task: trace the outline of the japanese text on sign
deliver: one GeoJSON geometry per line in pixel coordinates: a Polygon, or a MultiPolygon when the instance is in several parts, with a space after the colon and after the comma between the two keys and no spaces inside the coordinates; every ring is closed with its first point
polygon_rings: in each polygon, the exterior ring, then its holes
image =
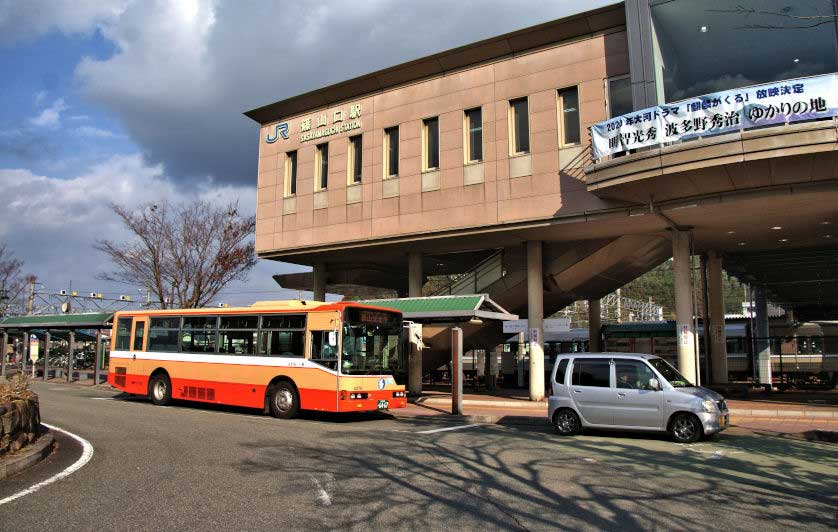
{"type": "Polygon", "coordinates": [[[598,123],[591,127],[592,144],[594,159],[634,149],[702,136],[706,136],[769,125],[838,116],[838,74],[824,75],[748,87],[710,94],[676,103],[652,107],[598,123]]]}

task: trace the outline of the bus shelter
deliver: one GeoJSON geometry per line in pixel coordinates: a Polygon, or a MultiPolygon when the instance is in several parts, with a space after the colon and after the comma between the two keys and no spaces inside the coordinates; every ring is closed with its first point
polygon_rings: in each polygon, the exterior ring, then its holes
{"type": "Polygon", "coordinates": [[[103,370],[107,367],[109,347],[109,334],[113,320],[113,313],[84,313],[80,314],[37,315],[7,317],[0,322],[0,375],[5,376],[12,367],[24,372],[31,371],[33,376],[39,374],[46,381],[52,373],[55,378],[65,375],[68,382],[72,381],[74,374],[91,373],[95,383],[100,383],[103,370]]]}

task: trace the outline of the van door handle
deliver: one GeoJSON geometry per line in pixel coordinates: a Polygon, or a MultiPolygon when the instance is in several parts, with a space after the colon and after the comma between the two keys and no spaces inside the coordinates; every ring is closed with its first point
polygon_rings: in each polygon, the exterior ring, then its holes
{"type": "Polygon", "coordinates": [[[576,393],[582,393],[582,390],[576,389],[572,390],[576,393]]]}
{"type": "Polygon", "coordinates": [[[625,397],[626,395],[627,394],[623,392],[619,392],[617,395],[621,397],[625,397]]]}

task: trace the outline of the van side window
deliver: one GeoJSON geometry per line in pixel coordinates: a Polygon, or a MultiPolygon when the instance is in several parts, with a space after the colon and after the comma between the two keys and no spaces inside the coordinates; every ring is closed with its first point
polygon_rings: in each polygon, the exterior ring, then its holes
{"type": "Polygon", "coordinates": [[[653,390],[649,385],[649,380],[656,377],[653,371],[643,362],[632,360],[615,360],[616,387],[625,389],[653,390]]]}
{"type": "Polygon", "coordinates": [[[610,387],[610,361],[606,359],[578,359],[574,361],[572,380],[572,385],[577,386],[604,387],[610,387]]]}
{"type": "Polygon", "coordinates": [[[556,372],[555,379],[556,383],[564,385],[566,382],[566,374],[567,368],[569,364],[569,359],[565,358],[560,361],[556,372]]]}

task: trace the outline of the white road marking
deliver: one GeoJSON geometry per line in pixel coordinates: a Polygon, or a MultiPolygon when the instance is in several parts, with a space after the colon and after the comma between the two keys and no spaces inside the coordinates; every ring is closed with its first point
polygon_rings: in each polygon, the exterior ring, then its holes
{"type": "Polygon", "coordinates": [[[472,424],[460,426],[442,428],[415,432],[418,434],[429,434],[448,431],[460,430],[473,427],[485,425],[480,423],[476,424],[472,424]]]}
{"type": "MultiPolygon", "coordinates": [[[[309,475],[318,492],[317,497],[324,506],[330,506],[332,503],[331,499],[328,493],[314,475],[309,475]]],[[[333,483],[334,479],[333,475],[329,473],[325,474],[327,486],[328,488],[333,483]]]]}
{"type": "Polygon", "coordinates": [[[89,462],[93,455],[94,450],[91,444],[83,438],[67,431],[45,423],[41,423],[45,426],[55,431],[60,432],[76,440],[82,445],[83,451],[81,457],[71,465],[57,474],[24,490],[0,500],[0,505],[7,503],[19,498],[33,493],[48,485],[65,478],[85,465],[89,462]]]}
{"type": "Polygon", "coordinates": [[[98,397],[94,398],[90,398],[93,400],[105,400],[112,401],[116,400],[115,398],[111,397],[98,397]]]}

